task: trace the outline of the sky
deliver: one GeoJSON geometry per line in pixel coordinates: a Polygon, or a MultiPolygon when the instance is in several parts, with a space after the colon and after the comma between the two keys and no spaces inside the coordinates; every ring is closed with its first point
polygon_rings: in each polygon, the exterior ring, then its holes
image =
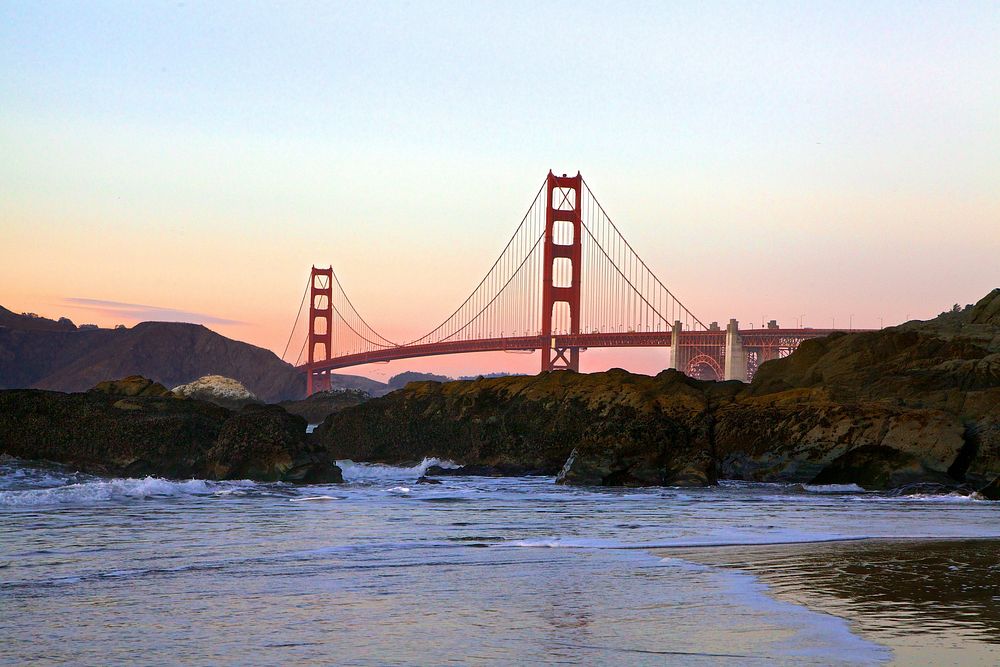
{"type": "MultiPolygon", "coordinates": [[[[516,227],[548,170],[582,175],[651,270],[703,321],[876,327],[934,315],[955,303],[972,303],[1000,283],[1000,4],[995,2],[629,3],[448,2],[320,3],[138,2],[0,2],[0,306],[107,326],[157,319],[203,322],[220,333],[282,352],[311,266],[333,266],[358,311],[390,340],[413,340],[437,325],[473,290],[516,227]]],[[[356,370],[380,378],[410,369],[456,374],[537,369],[535,356],[482,354],[406,361],[356,370]]],[[[618,365],[649,373],[664,367],[665,350],[585,352],[585,370],[618,365]]]]}

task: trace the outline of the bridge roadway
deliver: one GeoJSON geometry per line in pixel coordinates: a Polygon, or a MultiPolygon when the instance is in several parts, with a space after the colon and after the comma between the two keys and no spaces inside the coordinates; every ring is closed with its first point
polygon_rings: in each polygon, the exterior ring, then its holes
{"type": "MultiPolygon", "coordinates": [[[[345,355],[298,366],[302,372],[319,373],[371,363],[383,363],[402,359],[464,353],[500,351],[513,352],[530,352],[549,347],[559,349],[574,348],[655,347],[672,348],[672,331],[660,332],[642,332],[559,334],[550,337],[539,335],[463,340],[389,347],[377,350],[345,355]]],[[[825,336],[839,330],[803,328],[797,329],[760,328],[738,330],[744,348],[774,350],[775,354],[769,358],[777,357],[777,350],[784,348],[793,349],[803,340],[825,336]]],[[[726,329],[698,331],[681,331],[680,336],[680,347],[715,355],[717,350],[724,348],[726,340],[726,329]]]]}

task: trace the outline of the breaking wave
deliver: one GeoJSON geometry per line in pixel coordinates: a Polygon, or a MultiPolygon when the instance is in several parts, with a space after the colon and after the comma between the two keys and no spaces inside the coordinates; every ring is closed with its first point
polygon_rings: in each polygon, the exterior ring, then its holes
{"type": "Polygon", "coordinates": [[[96,478],[68,483],[64,476],[50,475],[36,481],[35,488],[8,489],[0,490],[0,506],[38,506],[94,503],[121,500],[140,500],[187,496],[213,496],[242,495],[258,486],[249,480],[229,482],[214,482],[202,480],[173,481],[155,477],[102,479],[96,478]]]}

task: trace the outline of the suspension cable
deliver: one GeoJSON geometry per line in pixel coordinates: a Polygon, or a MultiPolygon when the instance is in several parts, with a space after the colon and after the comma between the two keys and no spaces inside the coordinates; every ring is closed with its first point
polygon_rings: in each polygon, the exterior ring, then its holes
{"type": "Polygon", "coordinates": [[[705,329],[709,328],[687,308],[659,279],[648,267],[641,258],[635,251],[607,213],[585,181],[581,179],[588,194],[594,201],[601,213],[613,228],[628,249],[645,269],[650,273],[663,290],[664,289],[690,317],[705,329]]]}
{"type": "Polygon", "coordinates": [[[280,358],[283,360],[286,355],[297,326],[307,294],[308,294],[312,278],[311,275],[309,281],[307,281],[305,290],[304,290],[296,316],[287,342],[283,352],[280,358]]]}

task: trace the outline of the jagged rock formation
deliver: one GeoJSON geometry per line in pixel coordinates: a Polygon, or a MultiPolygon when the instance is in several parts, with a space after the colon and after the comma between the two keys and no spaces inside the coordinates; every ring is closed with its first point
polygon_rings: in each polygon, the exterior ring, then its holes
{"type": "Polygon", "coordinates": [[[341,470],[322,448],[318,448],[305,440],[305,419],[290,414],[277,405],[247,405],[224,422],[215,444],[205,455],[205,465],[213,479],[248,479],[305,483],[343,482],[341,470]]]}
{"type": "Polygon", "coordinates": [[[174,397],[170,392],[144,378],[129,378],[119,381],[102,383],[91,392],[70,394],[38,390],[0,390],[0,453],[22,458],[62,463],[93,474],[124,476],[153,475],[174,478],[236,479],[248,478],[264,481],[321,482],[342,482],[341,472],[327,453],[316,448],[306,440],[304,419],[287,413],[277,406],[250,406],[237,413],[208,402],[174,397]]]}
{"type": "Polygon", "coordinates": [[[752,384],[699,382],[669,370],[651,378],[618,370],[587,375],[559,373],[447,383],[412,383],[404,389],[329,417],[314,435],[338,457],[395,463],[435,456],[464,464],[560,471],[559,480],[568,483],[617,485],[704,484],[723,478],[769,481],[851,483],[874,489],[898,487],[918,482],[983,486],[1000,472],[1000,292],[996,289],[969,310],[877,332],[836,335],[806,342],[790,357],[763,364],[752,384]]]}
{"type": "Polygon", "coordinates": [[[338,458],[393,463],[418,461],[425,457],[437,457],[504,470],[558,472],[574,449],[599,458],[607,473],[598,481],[609,484],[668,484],[694,481],[705,483],[716,481],[711,459],[708,454],[710,426],[708,408],[717,399],[739,392],[739,383],[700,383],[671,370],[652,378],[617,370],[596,374],[554,373],[446,383],[427,382],[411,383],[404,389],[330,416],[313,434],[338,458]]]}
{"type": "Polygon", "coordinates": [[[258,398],[237,380],[217,375],[209,375],[200,378],[190,383],[176,387],[171,391],[179,397],[192,398],[209,402],[234,410],[241,408],[246,405],[260,402],[258,398]]]}

